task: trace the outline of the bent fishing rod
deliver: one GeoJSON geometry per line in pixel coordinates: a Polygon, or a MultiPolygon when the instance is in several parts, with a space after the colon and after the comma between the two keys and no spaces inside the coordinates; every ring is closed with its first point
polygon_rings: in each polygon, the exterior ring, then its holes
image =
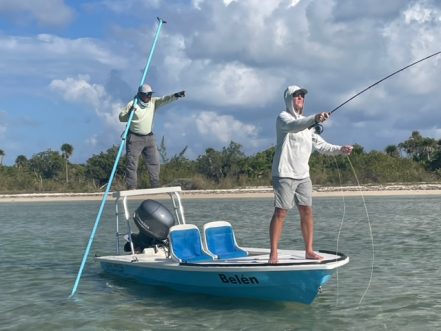
{"type": "MultiPolygon", "coordinates": [[[[327,113],[330,115],[336,111],[349,102],[378,84],[399,73],[417,64],[435,56],[441,54],[441,50],[430,55],[416,61],[392,73],[372,84],[367,87],[342,103],[329,112],[327,113]]],[[[314,127],[317,133],[320,134],[323,132],[323,126],[319,123],[315,123],[315,124],[310,127],[310,128],[314,127]]]]}
{"type": "MultiPolygon", "coordinates": [[[[77,290],[82,274],[84,268],[92,245],[92,243],[98,227],[107,198],[109,192],[112,185],[113,181],[123,149],[134,113],[132,111],[129,117],[127,123],[117,155],[115,159],[112,171],[104,194],[101,203],[97,217],[92,231],[82,260],[81,265],[72,290],[70,297],[74,296],[77,290]]],[[[159,23],[151,49],[149,55],[143,74],[139,87],[143,85],[149,68],[150,64],[156,45],[160,32],[162,25],[167,22],[157,16],[159,23]]],[[[134,107],[137,103],[137,98],[134,98],[134,107]]]]}

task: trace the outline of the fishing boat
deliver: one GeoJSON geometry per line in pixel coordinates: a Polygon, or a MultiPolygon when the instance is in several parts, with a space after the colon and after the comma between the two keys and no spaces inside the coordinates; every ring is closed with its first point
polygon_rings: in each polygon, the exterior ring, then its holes
{"type": "Polygon", "coordinates": [[[275,264],[268,264],[269,249],[238,246],[231,222],[224,221],[213,221],[199,226],[186,222],[181,197],[181,187],[166,187],[162,188],[122,191],[114,192],[116,217],[116,255],[96,257],[104,272],[148,285],[165,287],[180,291],[212,295],[280,301],[292,301],[307,304],[312,303],[320,291],[322,286],[330,280],[334,271],[349,262],[349,258],[341,253],[329,251],[319,251],[325,259],[319,261],[305,259],[305,250],[279,250],[279,262],[275,264]],[[134,212],[129,211],[128,198],[144,199],[134,212]],[[170,208],[163,204],[161,196],[167,198],[170,208]],[[125,223],[126,230],[120,232],[121,223],[125,223]]]}

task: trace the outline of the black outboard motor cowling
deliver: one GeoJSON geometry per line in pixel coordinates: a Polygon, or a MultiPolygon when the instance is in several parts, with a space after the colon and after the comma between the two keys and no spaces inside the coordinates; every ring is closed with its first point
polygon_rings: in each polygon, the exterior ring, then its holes
{"type": "MultiPolygon", "coordinates": [[[[156,245],[162,246],[167,244],[166,240],[171,226],[175,225],[175,220],[171,212],[163,205],[157,201],[153,200],[144,200],[139,207],[135,210],[134,217],[134,221],[139,230],[139,233],[132,233],[131,237],[134,246],[135,252],[141,252],[145,248],[153,247],[156,245]]],[[[129,252],[131,251],[130,244],[128,241],[124,247],[124,251],[129,252]]]]}
{"type": "Polygon", "coordinates": [[[148,199],[143,201],[140,206],[136,210],[134,216],[134,220],[141,233],[149,237],[159,240],[165,240],[168,235],[170,227],[171,227],[175,224],[175,220],[171,212],[163,205],[157,201],[148,199]]]}

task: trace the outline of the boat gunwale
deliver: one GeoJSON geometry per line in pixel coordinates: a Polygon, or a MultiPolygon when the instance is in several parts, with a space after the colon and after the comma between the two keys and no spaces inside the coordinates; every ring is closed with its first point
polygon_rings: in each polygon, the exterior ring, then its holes
{"type": "MultiPolygon", "coordinates": [[[[218,263],[214,262],[190,263],[179,262],[168,258],[153,259],[149,261],[138,260],[135,255],[133,260],[130,261],[127,259],[133,255],[100,256],[95,257],[98,261],[106,263],[130,265],[142,268],[169,269],[187,271],[203,271],[212,272],[222,270],[226,272],[233,272],[237,270],[243,272],[280,271],[306,271],[329,270],[335,269],[349,262],[349,257],[342,253],[338,253],[339,258],[326,260],[319,260],[300,262],[285,263],[271,264],[267,262],[263,263],[218,263]],[[114,257],[123,257],[123,259],[118,259],[114,257]]],[[[320,252],[332,255],[332,251],[320,250],[320,252]]]]}

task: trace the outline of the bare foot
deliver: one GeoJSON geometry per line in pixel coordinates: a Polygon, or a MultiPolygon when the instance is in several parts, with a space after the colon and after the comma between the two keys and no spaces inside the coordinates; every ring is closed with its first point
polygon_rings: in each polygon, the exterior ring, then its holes
{"type": "Polygon", "coordinates": [[[306,252],[305,254],[305,258],[307,259],[318,260],[322,260],[324,257],[318,254],[313,251],[311,252],[306,252]]]}
{"type": "Polygon", "coordinates": [[[270,256],[268,262],[270,264],[277,264],[278,262],[278,258],[277,254],[270,254],[270,256]]]}

